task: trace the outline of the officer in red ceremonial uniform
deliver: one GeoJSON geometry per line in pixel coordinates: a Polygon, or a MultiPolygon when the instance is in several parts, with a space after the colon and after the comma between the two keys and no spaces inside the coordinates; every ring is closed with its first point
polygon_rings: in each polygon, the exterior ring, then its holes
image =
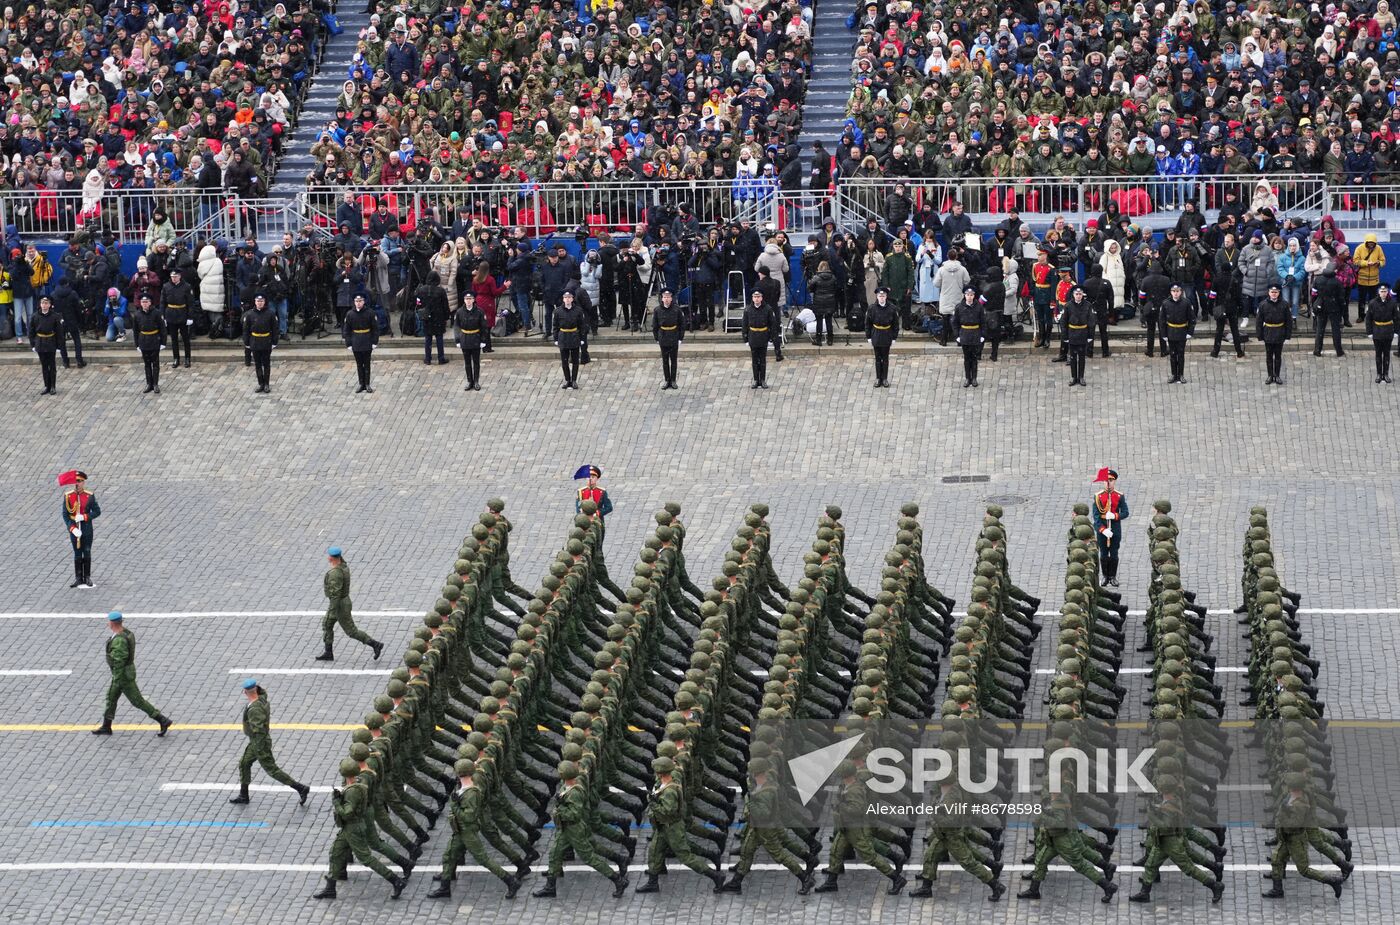
{"type": "Polygon", "coordinates": [[[1043,348],[1048,346],[1052,321],[1052,310],[1055,282],[1055,271],[1049,262],[1048,250],[1041,248],[1037,256],[1037,261],[1031,268],[1033,299],[1036,323],[1036,339],[1033,346],[1043,348]]]}
{"type": "Polygon", "coordinates": [[[599,517],[605,517],[612,512],[613,508],[607,492],[598,485],[598,481],[601,477],[601,471],[598,467],[591,465],[586,465],[579,468],[575,474],[574,479],[587,479],[587,485],[577,491],[576,512],[581,512],[582,504],[586,501],[593,501],[597,506],[599,517]]]}
{"type": "Polygon", "coordinates": [[[1054,319],[1060,328],[1060,348],[1058,356],[1053,362],[1068,362],[1068,330],[1063,320],[1065,311],[1071,300],[1073,292],[1077,285],[1073,278],[1073,267],[1062,265],[1057,268],[1058,280],[1055,286],[1053,298],[1054,319]]]}
{"type": "Polygon", "coordinates": [[[1118,475],[1115,470],[1106,467],[1099,470],[1094,481],[1105,483],[1105,488],[1094,495],[1092,507],[1093,522],[1099,547],[1099,562],[1104,585],[1118,587],[1117,575],[1120,547],[1122,539],[1122,521],[1129,517],[1129,508],[1125,497],[1114,489],[1118,475]]]}
{"type": "Polygon", "coordinates": [[[73,551],[75,580],[69,587],[90,589],[94,586],[91,579],[91,553],[94,535],[92,520],[102,513],[95,495],[85,489],[86,473],[79,470],[71,470],[58,476],[59,486],[71,486],[64,494],[62,515],[73,551]]]}

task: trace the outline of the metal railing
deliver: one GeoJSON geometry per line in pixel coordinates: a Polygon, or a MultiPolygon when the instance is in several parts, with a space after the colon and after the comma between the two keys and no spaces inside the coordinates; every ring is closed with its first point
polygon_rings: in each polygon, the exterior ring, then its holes
{"type": "MultiPolygon", "coordinates": [[[[872,178],[845,179],[838,183],[835,206],[836,219],[841,225],[862,224],[872,218],[884,223],[884,199],[901,181],[917,209],[927,204],[941,214],[959,200],[967,212],[1000,214],[1016,208],[1020,214],[1040,216],[1065,215],[1067,219],[1100,214],[1116,201],[1123,216],[1134,218],[1153,213],[1180,212],[1190,200],[1203,212],[1222,207],[1230,190],[1248,208],[1260,180],[1267,180],[1280,212],[1326,212],[1335,207],[1336,188],[1330,188],[1323,176],[1292,174],[1269,176],[1247,175],[1175,177],[1061,177],[924,179],[872,178]]],[[[1359,206],[1365,194],[1358,191],[1354,196],[1359,206]]]]}

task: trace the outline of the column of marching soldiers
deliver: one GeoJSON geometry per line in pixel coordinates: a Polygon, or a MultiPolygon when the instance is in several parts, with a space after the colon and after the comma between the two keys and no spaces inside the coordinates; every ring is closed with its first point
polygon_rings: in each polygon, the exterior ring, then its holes
{"type": "MultiPolygon", "coordinates": [[[[751,507],[708,591],[695,586],[686,571],[679,505],[659,510],[625,590],[613,582],[602,559],[603,521],[588,501],[534,595],[511,579],[505,506],[494,498],[460,548],[452,574],[338,768],[345,785],[332,793],[337,833],[319,898],[333,898],[352,857],[390,882],[397,898],[444,810],[452,832],[429,898],[449,897],[457,868],[469,858],[501,879],[513,897],[540,854],[535,846],[549,821],[556,828],[539,897],[553,897],[569,859],[599,871],[622,896],[644,817],[652,826],[641,893],[658,891],[670,857],[712,880],[716,892],[739,893],[760,847],[799,881],[798,893],[835,891],[847,860],[855,858],[884,874],[897,894],[913,851],[914,825],[871,820],[866,757],[874,747],[915,745],[937,701],[939,662],[950,656],[938,744],[979,758],[1020,732],[1041,603],[1011,582],[1001,508],[986,508],[967,613],[954,628],[953,602],[926,581],[917,505],[904,505],[874,598],[847,579],[840,508],[824,513],[796,588],[785,588],[772,565],[766,505],[751,507]],[[793,806],[789,758],[806,747],[799,729],[806,720],[828,721],[864,737],[836,769],[835,825],[823,882],[814,885],[821,847],[817,826],[793,806]],[[726,879],[721,863],[736,819],[744,817],[735,863],[726,879]]],[[[1215,824],[1214,785],[1230,758],[1218,724],[1223,708],[1202,609],[1181,585],[1170,504],[1158,501],[1149,533],[1153,572],[1147,623],[1151,668],[1154,804],[1149,808],[1141,889],[1131,899],[1147,902],[1160,865],[1168,859],[1220,897],[1224,828],[1215,824]]],[[[1317,671],[1296,625],[1297,598],[1278,585],[1263,512],[1255,508],[1246,540],[1243,611],[1251,642],[1250,688],[1281,814],[1271,895],[1280,895],[1284,862],[1339,890],[1350,869],[1343,814],[1330,798],[1331,766],[1312,681],[1317,671]],[[1334,879],[1307,867],[1309,844],[1342,868],[1334,879]]],[[[1086,505],[1076,505],[1070,531],[1047,747],[1107,748],[1125,689],[1118,684],[1126,611],[1117,594],[1098,586],[1097,549],[1086,505]]],[[[1023,898],[1035,900],[1055,856],[1112,895],[1117,811],[1112,796],[1080,791],[1046,777],[1023,898]]],[[[1005,817],[968,816],[968,797],[954,778],[942,781],[925,838],[914,896],[929,897],[941,863],[952,860],[1000,897],[1005,817]]],[[[1011,801],[1009,769],[1003,768],[985,802],[1011,801]]]]}

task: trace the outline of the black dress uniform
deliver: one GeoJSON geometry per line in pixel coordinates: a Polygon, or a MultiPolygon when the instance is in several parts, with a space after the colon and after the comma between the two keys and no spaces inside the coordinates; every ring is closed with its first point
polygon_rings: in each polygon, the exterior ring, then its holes
{"type": "Polygon", "coordinates": [[[1293,335],[1293,318],[1290,306],[1282,301],[1279,295],[1279,287],[1275,285],[1270,287],[1270,295],[1268,299],[1260,303],[1257,310],[1259,327],[1259,336],[1265,347],[1266,356],[1267,384],[1281,384],[1282,356],[1283,344],[1293,335]]]}
{"type": "Polygon", "coordinates": [[[1161,306],[1170,296],[1170,280],[1155,267],[1143,276],[1139,284],[1139,298],[1142,304],[1142,317],[1147,330],[1147,346],[1146,355],[1152,358],[1159,341],[1158,324],[1161,306]]]}
{"type": "Polygon", "coordinates": [[[1390,349],[1394,340],[1396,322],[1400,315],[1400,304],[1393,293],[1386,287],[1382,287],[1381,296],[1371,301],[1365,308],[1367,332],[1373,341],[1376,366],[1376,383],[1391,382],[1390,369],[1390,349]]]}
{"type": "Polygon", "coordinates": [[[69,368],[70,364],[65,341],[71,337],[75,352],[75,359],[79,368],[85,367],[87,362],[83,359],[81,337],[83,302],[66,277],[61,279],[52,296],[52,303],[55,310],[63,320],[65,337],[60,340],[59,351],[64,368],[69,368]]]}
{"type": "Polygon", "coordinates": [[[56,394],[57,351],[65,335],[62,318],[52,307],[48,300],[44,299],[40,304],[40,310],[32,315],[30,325],[31,347],[39,357],[44,388],[42,394],[48,395],[56,394]]]}
{"type": "Polygon", "coordinates": [[[1240,282],[1238,274],[1230,274],[1223,288],[1211,291],[1208,296],[1215,323],[1215,334],[1211,357],[1218,358],[1225,330],[1228,326],[1238,359],[1245,356],[1238,321],[1241,299],[1240,282]]]}
{"type": "Polygon", "coordinates": [[[379,333],[377,320],[362,295],[356,295],[353,306],[346,314],[343,324],[343,335],[346,345],[353,353],[357,367],[358,385],[356,393],[373,393],[371,382],[371,362],[372,352],[378,341],[379,333]]]}
{"type": "Polygon", "coordinates": [[[582,308],[577,305],[572,294],[566,292],[563,298],[563,304],[555,313],[555,343],[559,347],[561,363],[565,379],[561,389],[578,389],[577,383],[580,361],[581,350],[586,342],[586,319],[582,308]]]}
{"type": "Polygon", "coordinates": [[[258,393],[270,393],[270,370],[272,349],[279,343],[280,322],[276,312],[266,302],[266,298],[260,294],[255,299],[252,307],[245,312],[242,318],[244,348],[251,353],[254,362],[258,393]]]}
{"type": "Polygon", "coordinates": [[[1325,273],[1313,277],[1312,290],[1315,333],[1314,356],[1321,356],[1325,328],[1330,320],[1334,350],[1338,357],[1345,356],[1341,339],[1342,325],[1346,317],[1347,307],[1347,294],[1333,273],[1325,273]]]}
{"type": "Polygon", "coordinates": [[[653,335],[660,348],[664,383],[662,389],[677,389],[678,351],[688,323],[685,312],[675,303],[672,291],[667,289],[660,294],[660,303],[653,314],[653,335]]]}
{"type": "Polygon", "coordinates": [[[183,272],[171,271],[180,275],[179,282],[174,278],[163,286],[161,293],[161,301],[168,332],[172,358],[171,368],[177,368],[180,364],[180,344],[184,346],[184,366],[189,369],[191,358],[191,330],[193,294],[192,286],[183,281],[183,272]]]}
{"type": "Polygon", "coordinates": [[[142,296],[142,306],[131,314],[132,326],[135,333],[135,344],[142,356],[145,369],[146,387],[143,392],[160,394],[159,381],[160,372],[159,353],[166,341],[167,331],[164,315],[150,304],[149,296],[142,296]]]}
{"type": "Polygon", "coordinates": [[[993,266],[987,271],[988,278],[981,291],[981,302],[984,312],[984,336],[991,342],[990,362],[997,362],[1001,335],[1002,319],[1005,313],[1005,305],[1007,294],[1002,271],[999,267],[993,266]]]}
{"type": "Polygon", "coordinates": [[[1185,348],[1187,340],[1194,330],[1194,311],[1192,306],[1183,296],[1183,291],[1179,285],[1173,284],[1172,295],[1163,305],[1161,311],[1163,335],[1167,343],[1170,367],[1170,376],[1169,383],[1184,383],[1185,348]]]}
{"type": "Polygon", "coordinates": [[[1068,357],[1072,379],[1070,385],[1087,386],[1084,380],[1087,352],[1093,337],[1094,310],[1081,287],[1076,287],[1064,312],[1064,322],[1065,336],[1068,347],[1068,357]]]}
{"type": "Polygon", "coordinates": [[[487,329],[486,318],[483,311],[476,306],[473,294],[469,292],[464,294],[464,303],[454,314],[454,340],[462,351],[467,382],[464,390],[479,391],[481,353],[486,339],[487,329]]]}
{"type": "Polygon", "coordinates": [[[877,291],[876,302],[867,309],[867,336],[873,348],[876,380],[875,388],[888,388],[890,349],[900,330],[899,310],[888,302],[889,293],[887,289],[882,288],[877,291]]]}
{"type": "MultiPolygon", "coordinates": [[[[1108,338],[1109,319],[1115,308],[1115,293],[1113,285],[1102,278],[1102,268],[1096,264],[1091,264],[1087,269],[1088,277],[1083,284],[1087,299],[1094,311],[1103,357],[1111,356],[1108,338]]],[[[1088,355],[1093,356],[1092,340],[1088,355]]]]}
{"type": "Polygon", "coordinates": [[[984,343],[987,314],[982,298],[970,285],[964,291],[964,298],[955,309],[952,320],[953,332],[962,351],[965,377],[964,388],[978,387],[978,367],[984,343]]]}
{"type": "Polygon", "coordinates": [[[751,354],[751,365],[753,377],[753,389],[766,389],[767,348],[770,340],[775,348],[777,361],[782,360],[780,323],[776,310],[763,304],[761,295],[755,293],[757,304],[752,301],[745,309],[742,319],[742,335],[744,342],[748,344],[751,354]]]}

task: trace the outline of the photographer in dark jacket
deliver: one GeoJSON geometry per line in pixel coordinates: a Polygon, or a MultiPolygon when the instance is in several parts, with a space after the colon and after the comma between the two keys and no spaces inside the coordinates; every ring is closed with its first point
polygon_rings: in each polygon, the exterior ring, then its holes
{"type": "Polygon", "coordinates": [[[52,296],[52,303],[62,320],[65,335],[58,345],[64,368],[69,368],[70,364],[67,352],[66,341],[70,336],[73,342],[76,362],[79,368],[85,367],[86,363],[83,358],[80,334],[81,320],[84,303],[69,277],[65,275],[59,279],[52,296]]]}
{"type": "Polygon", "coordinates": [[[430,271],[425,282],[415,290],[415,312],[424,337],[425,365],[432,365],[432,341],[436,340],[439,365],[445,365],[444,338],[449,311],[446,292],[437,273],[430,271]]]}
{"type": "Polygon", "coordinates": [[[807,288],[811,298],[811,307],[816,319],[816,327],[813,341],[814,345],[821,345],[823,341],[822,334],[825,327],[825,345],[832,345],[834,341],[833,317],[839,309],[838,298],[839,285],[828,261],[823,259],[818,263],[815,274],[808,280],[807,288]]]}

